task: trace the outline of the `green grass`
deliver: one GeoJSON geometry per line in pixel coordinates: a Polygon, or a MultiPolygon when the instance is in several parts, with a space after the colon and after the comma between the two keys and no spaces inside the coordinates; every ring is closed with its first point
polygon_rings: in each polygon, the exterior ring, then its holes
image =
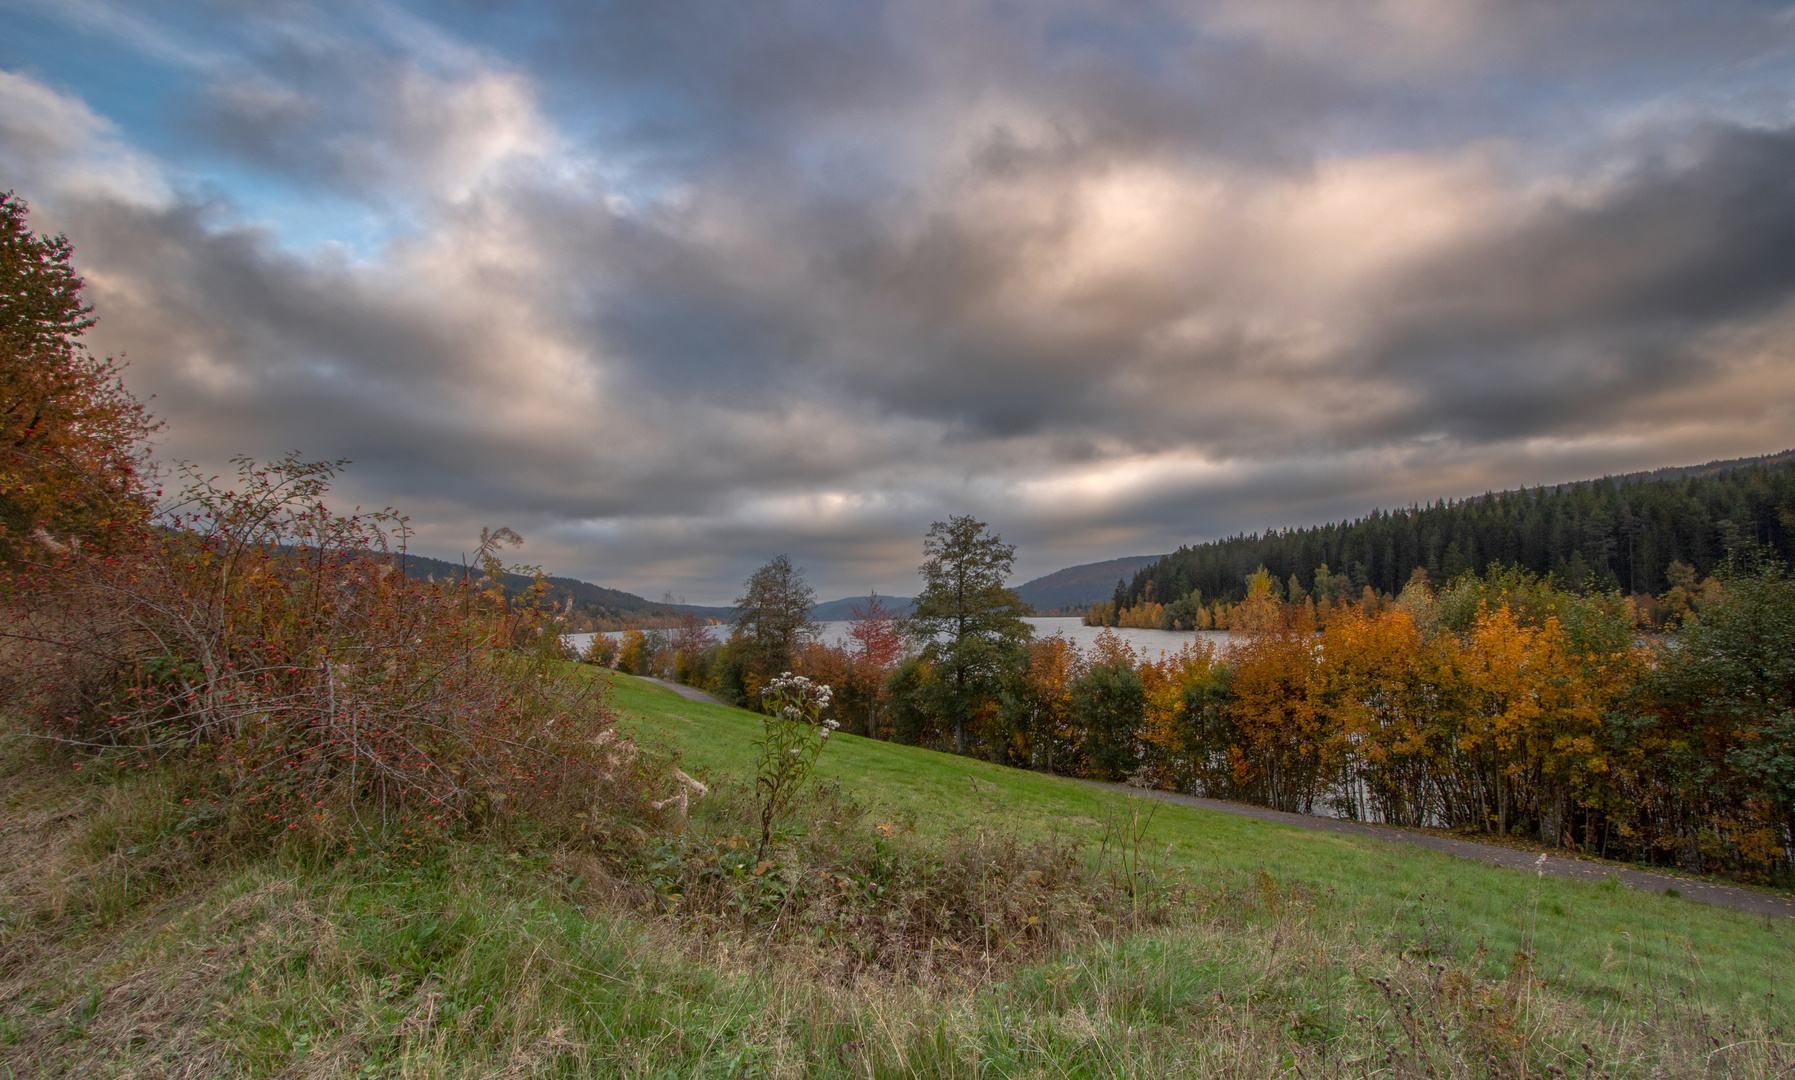
{"type": "MultiPolygon", "coordinates": [[[[1330,907],[1354,913],[1358,923],[1421,948],[1467,961],[1482,947],[1492,974],[1529,940],[1547,983],[1577,995],[1610,999],[1637,981],[1665,980],[1709,1004],[1781,1010],[1780,997],[1795,998],[1788,976],[1795,968],[1795,920],[1767,918],[1613,885],[1534,875],[1349,835],[1317,832],[1225,814],[1130,797],[1055,776],[1013,769],[926,750],[838,734],[819,763],[817,774],[872,804],[889,819],[914,820],[919,831],[942,837],[967,829],[1004,829],[1032,836],[1071,835],[1096,849],[1107,830],[1135,812],[1153,815],[1140,847],[1155,861],[1197,880],[1264,871],[1279,881],[1300,881],[1326,894],[1330,907]]],[[[635,732],[676,749],[694,776],[751,775],[759,720],[750,712],[686,700],[666,688],[609,672],[614,702],[635,732]]]]}
{"type": "MultiPolygon", "coordinates": [[[[1770,1076],[1791,1064],[1784,990],[1795,953],[1795,926],[1656,895],[1487,867],[1420,851],[1136,799],[1066,780],[840,735],[830,741],[818,772],[872,808],[861,824],[913,822],[925,845],[996,832],[1079,839],[1088,858],[1135,852],[1194,896],[1182,920],[1127,936],[1091,939],[1044,962],[966,979],[845,978],[802,938],[765,946],[756,934],[702,933],[655,908],[641,884],[612,877],[592,853],[473,838],[447,843],[416,863],[264,856],[211,863],[144,883],[144,823],[169,812],[153,775],[115,782],[45,772],[13,753],[0,781],[0,1076],[160,1076],[1003,1077],[1538,1076],[1550,1064],[1574,1076],[1770,1076]],[[1515,971],[1515,952],[1531,941],[1537,979],[1515,971]],[[1137,812],[1152,816],[1138,845],[1122,840],[1137,812]]],[[[756,716],[693,702],[628,676],[603,675],[633,737],[675,748],[688,772],[738,785],[752,771],[756,716]]]]}

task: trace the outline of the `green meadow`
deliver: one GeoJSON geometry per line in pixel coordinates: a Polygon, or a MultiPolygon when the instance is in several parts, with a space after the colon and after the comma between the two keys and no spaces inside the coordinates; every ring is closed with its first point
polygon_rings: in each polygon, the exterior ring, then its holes
{"type": "MultiPolygon", "coordinates": [[[[840,734],[827,743],[811,794],[776,832],[779,867],[739,869],[709,909],[682,902],[665,880],[702,881],[735,849],[751,793],[759,718],[602,671],[627,734],[708,785],[684,821],[668,819],[617,843],[540,845],[524,834],[459,836],[405,861],[291,853],[196,853],[179,849],[178,778],[149,771],[120,781],[47,770],[32,750],[8,750],[0,854],[0,1076],[1136,1077],[1141,1076],[1773,1076],[1791,1066],[1787,973],[1795,968],[1795,925],[1607,885],[1537,877],[1409,849],[1137,799],[1063,779],[840,734]],[[980,955],[976,937],[939,945],[964,958],[914,973],[842,962],[854,943],[822,922],[737,919],[723,902],[794,867],[848,875],[863,850],[910,859],[926,877],[973,865],[967,902],[987,895],[975,864],[992,837],[1023,845],[1023,860],[1071,852],[1086,870],[1064,887],[1072,926],[1049,954],[980,955]],[[1151,893],[1153,918],[1102,904],[1151,893]]],[[[872,926],[877,909],[828,908],[872,926]]],[[[1053,876],[1019,863],[1024,884],[1053,876]]]]}
{"type": "MultiPolygon", "coordinates": [[[[1006,768],[943,753],[837,734],[818,767],[819,776],[928,836],[944,839],[970,828],[1072,838],[1094,853],[1138,817],[1148,818],[1139,844],[1153,864],[1198,882],[1266,873],[1279,882],[1297,882],[1328,897],[1327,907],[1365,929],[1380,928],[1395,939],[1432,932],[1463,961],[1481,949],[1493,971],[1527,943],[1538,956],[1538,972],[1552,987],[1598,999],[1617,996],[1638,980],[1664,978],[1715,1006],[1795,997],[1787,982],[1795,966],[1795,921],[1772,920],[1618,886],[1544,877],[1364,838],[1319,832],[1126,796],[1053,775],[1006,768]]],[[[642,738],[664,740],[699,777],[752,773],[759,717],[746,711],[686,700],[668,689],[609,672],[616,703],[642,738]]]]}

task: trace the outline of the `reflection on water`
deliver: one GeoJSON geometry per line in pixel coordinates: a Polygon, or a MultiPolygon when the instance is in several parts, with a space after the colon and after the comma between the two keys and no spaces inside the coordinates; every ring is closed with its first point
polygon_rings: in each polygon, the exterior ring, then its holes
{"type": "MultiPolygon", "coordinates": [[[[1143,659],[1155,659],[1162,653],[1175,653],[1185,645],[1198,639],[1205,639],[1221,650],[1229,645],[1230,635],[1227,631],[1172,631],[1129,628],[1112,628],[1111,632],[1117,635],[1143,659]]],[[[1082,625],[1081,620],[1075,617],[1029,617],[1026,621],[1033,625],[1037,638],[1059,634],[1084,651],[1089,651],[1103,628],[1082,625]]],[[[848,621],[820,622],[821,639],[828,644],[849,647],[848,621]]],[[[569,646],[583,652],[595,635],[583,633],[567,635],[569,646]]],[[[712,637],[719,640],[727,634],[727,627],[711,627],[712,637]]],[[[614,632],[610,636],[618,639],[621,634],[614,632]]]]}

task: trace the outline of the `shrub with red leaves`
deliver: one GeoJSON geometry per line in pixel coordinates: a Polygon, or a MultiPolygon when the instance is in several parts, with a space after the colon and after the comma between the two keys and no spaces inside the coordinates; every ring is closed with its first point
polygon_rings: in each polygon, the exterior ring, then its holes
{"type": "Polygon", "coordinates": [[[570,820],[599,806],[632,802],[646,767],[613,729],[613,717],[596,685],[563,661],[554,609],[542,589],[510,599],[499,589],[498,545],[517,538],[507,530],[483,534],[476,569],[453,581],[418,580],[403,572],[405,521],[390,512],[339,516],[322,502],[337,464],[309,464],[290,458],[264,467],[242,459],[235,489],[198,477],[155,522],[99,556],[47,542],[48,558],[13,574],[6,599],[12,618],[0,670],[35,721],[32,734],[67,749],[74,767],[142,768],[174,758],[206,769],[239,819],[258,829],[360,843],[391,842],[468,821],[570,820]]]}

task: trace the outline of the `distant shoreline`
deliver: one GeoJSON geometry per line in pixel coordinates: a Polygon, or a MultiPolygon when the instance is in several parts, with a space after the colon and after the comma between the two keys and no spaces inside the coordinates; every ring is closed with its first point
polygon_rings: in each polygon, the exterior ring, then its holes
{"type": "MultiPolygon", "coordinates": [[[[1207,641],[1219,648],[1226,648],[1233,638],[1229,631],[1203,630],[1180,631],[1132,628],[1084,626],[1081,617],[1075,616],[1028,616],[1025,620],[1035,627],[1035,638],[1049,637],[1058,634],[1065,637],[1081,650],[1088,650],[1106,629],[1145,658],[1155,657],[1161,653],[1174,653],[1187,644],[1200,640],[1207,641]]],[[[822,628],[821,641],[839,647],[848,645],[847,628],[850,624],[848,620],[822,620],[818,625],[822,628]]],[[[583,652],[593,639],[593,632],[564,635],[570,647],[583,652]]],[[[603,631],[614,638],[628,631],[603,631]]],[[[721,640],[723,635],[713,635],[714,640],[721,640]]]]}

